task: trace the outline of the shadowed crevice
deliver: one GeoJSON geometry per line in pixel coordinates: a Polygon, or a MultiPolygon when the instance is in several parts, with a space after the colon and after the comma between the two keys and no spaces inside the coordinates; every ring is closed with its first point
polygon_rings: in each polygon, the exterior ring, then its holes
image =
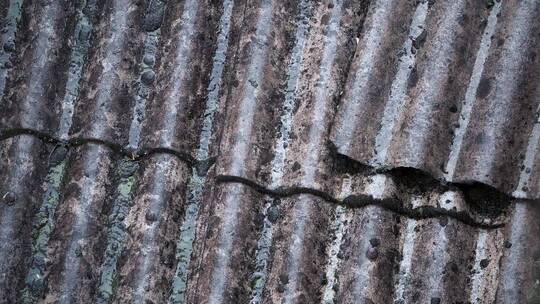
{"type": "Polygon", "coordinates": [[[480,215],[495,217],[501,215],[510,206],[511,202],[517,200],[532,203],[536,203],[537,199],[518,199],[488,184],[472,180],[461,182],[450,182],[436,178],[429,173],[423,170],[411,167],[375,167],[365,164],[338,152],[333,143],[329,142],[328,147],[332,157],[333,165],[332,170],[338,174],[364,175],[381,174],[385,174],[391,176],[399,188],[403,189],[407,189],[415,194],[420,195],[430,191],[436,191],[440,193],[451,190],[458,190],[463,193],[465,202],[471,207],[480,215]]]}
{"type": "Polygon", "coordinates": [[[448,210],[443,208],[428,206],[417,207],[413,208],[405,206],[402,201],[396,198],[390,198],[380,199],[367,195],[351,195],[342,200],[338,199],[323,191],[305,187],[281,187],[274,189],[270,189],[258,183],[248,179],[236,176],[226,175],[219,175],[215,177],[216,183],[239,183],[247,186],[262,194],[283,198],[295,196],[303,194],[309,194],[323,199],[328,202],[351,208],[363,208],[369,206],[377,206],[402,216],[416,220],[420,220],[432,218],[452,218],[462,223],[473,227],[485,229],[496,229],[504,226],[505,224],[501,222],[491,220],[482,222],[476,219],[466,211],[460,211],[448,210]]]}
{"type": "Polygon", "coordinates": [[[199,173],[199,171],[206,172],[211,165],[215,161],[215,157],[211,157],[203,160],[198,160],[189,153],[164,147],[143,147],[139,149],[133,149],[127,148],[119,144],[95,138],[89,138],[75,137],[65,140],[60,139],[47,133],[31,129],[23,128],[13,128],[13,129],[0,130],[0,142],[15,137],[25,135],[35,137],[45,143],[61,146],[68,148],[74,148],[89,144],[104,146],[108,148],[114,152],[134,161],[139,161],[157,154],[166,154],[171,155],[186,163],[190,167],[195,167],[199,173]]]}
{"type": "MultiPolygon", "coordinates": [[[[314,188],[295,186],[270,189],[250,179],[231,175],[219,175],[215,177],[215,183],[239,183],[250,187],[259,193],[275,197],[290,197],[305,194],[309,194],[320,198],[327,202],[353,208],[363,208],[369,206],[378,206],[384,209],[411,219],[419,220],[431,218],[451,218],[470,226],[485,229],[496,229],[505,225],[501,220],[495,220],[511,203],[511,198],[491,187],[482,185],[456,184],[444,184],[424,174],[418,170],[410,168],[397,168],[382,171],[394,177],[398,184],[403,183],[406,188],[408,183],[414,183],[407,188],[419,188],[420,193],[427,189],[443,188],[448,189],[455,188],[463,191],[467,204],[473,208],[473,212],[467,211],[456,211],[432,206],[410,207],[398,198],[390,198],[380,199],[367,195],[351,195],[342,200],[336,198],[331,194],[314,188]],[[481,202],[475,201],[479,198],[486,198],[481,202]],[[491,202],[495,202],[497,206],[490,206],[491,202]],[[470,214],[478,214],[477,218],[470,214]]],[[[199,174],[206,174],[215,161],[216,157],[211,157],[204,160],[198,160],[188,153],[164,147],[144,147],[136,150],[126,148],[118,144],[94,138],[71,138],[67,140],[62,140],[44,132],[31,129],[14,128],[0,131],[0,142],[21,135],[33,136],[44,142],[69,149],[89,144],[102,145],[123,156],[135,162],[150,157],[155,154],[168,154],[176,157],[190,167],[195,168],[199,174]]],[[[334,166],[334,171],[341,172],[340,168],[347,168],[347,172],[356,174],[369,172],[377,173],[381,172],[338,154],[334,155],[338,160],[334,166]]]]}
{"type": "Polygon", "coordinates": [[[418,168],[403,166],[392,167],[388,166],[373,166],[350,157],[350,156],[340,153],[334,143],[330,141],[327,144],[327,148],[330,152],[333,162],[333,170],[339,173],[360,174],[388,174],[409,184],[413,183],[417,186],[424,187],[429,184],[431,187],[446,188],[446,189],[455,187],[465,192],[470,190],[477,192],[477,190],[496,200],[495,204],[503,205],[499,202],[504,201],[509,202],[514,200],[518,200],[526,202],[534,203],[540,199],[535,197],[527,198],[517,197],[501,190],[492,185],[475,180],[465,180],[458,182],[450,182],[434,176],[428,171],[418,168]],[[422,182],[418,183],[419,179],[422,182]]]}

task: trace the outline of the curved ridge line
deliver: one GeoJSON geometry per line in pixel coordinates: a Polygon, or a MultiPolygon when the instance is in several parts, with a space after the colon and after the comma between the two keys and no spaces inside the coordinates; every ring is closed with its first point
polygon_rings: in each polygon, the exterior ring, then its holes
{"type": "Polygon", "coordinates": [[[138,161],[156,154],[166,154],[171,155],[186,163],[189,167],[196,167],[197,171],[201,171],[205,172],[215,160],[215,157],[211,157],[201,160],[197,159],[187,152],[180,151],[165,147],[144,147],[137,149],[131,149],[115,143],[100,139],[94,138],[73,137],[66,140],[60,139],[45,132],[27,128],[16,128],[12,129],[0,130],[0,142],[17,136],[26,135],[33,136],[44,142],[59,145],[63,145],[69,148],[79,147],[88,144],[92,144],[104,146],[116,153],[124,156],[134,161],[138,161]]]}
{"type": "Polygon", "coordinates": [[[497,229],[505,226],[505,223],[481,223],[477,221],[466,211],[454,211],[436,207],[429,206],[425,206],[413,208],[404,207],[401,200],[394,198],[380,199],[374,198],[369,195],[351,195],[342,200],[336,198],[324,191],[311,188],[298,186],[286,187],[281,187],[274,189],[270,189],[252,180],[238,176],[221,174],[215,177],[216,183],[239,183],[247,186],[262,194],[283,198],[304,194],[308,194],[319,197],[328,202],[348,207],[361,209],[370,206],[376,206],[396,214],[415,220],[419,220],[442,217],[452,218],[466,225],[477,228],[486,229],[497,229]]]}

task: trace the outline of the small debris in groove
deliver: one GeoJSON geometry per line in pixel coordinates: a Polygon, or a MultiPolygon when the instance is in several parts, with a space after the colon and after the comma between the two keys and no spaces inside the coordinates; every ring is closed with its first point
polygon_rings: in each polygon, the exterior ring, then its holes
{"type": "Polygon", "coordinates": [[[146,70],[141,76],[141,80],[144,84],[148,85],[152,83],[153,82],[155,78],[155,74],[154,71],[150,70],[146,70]]]}
{"type": "Polygon", "coordinates": [[[16,195],[13,192],[9,191],[2,196],[2,199],[6,205],[11,206],[15,203],[16,199],[16,195]]]}
{"type": "Polygon", "coordinates": [[[367,250],[366,255],[369,260],[374,261],[378,256],[378,250],[375,248],[372,247],[367,250]]]}
{"type": "Polygon", "coordinates": [[[376,238],[371,238],[370,241],[371,246],[376,247],[378,247],[380,244],[380,240],[376,238]]]}
{"type": "Polygon", "coordinates": [[[481,269],[485,269],[489,264],[490,260],[488,259],[483,259],[480,261],[480,265],[481,269]]]}

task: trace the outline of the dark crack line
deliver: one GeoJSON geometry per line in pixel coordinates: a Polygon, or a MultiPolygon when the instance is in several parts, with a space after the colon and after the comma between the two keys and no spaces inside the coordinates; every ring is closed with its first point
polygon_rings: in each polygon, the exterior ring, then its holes
{"type": "MultiPolygon", "coordinates": [[[[469,226],[484,229],[494,229],[503,227],[505,223],[481,223],[476,220],[466,211],[455,211],[437,207],[427,206],[409,208],[400,200],[396,198],[379,199],[366,195],[352,195],[342,200],[337,199],[328,193],[314,188],[295,186],[270,189],[252,180],[237,176],[227,175],[219,175],[215,177],[215,183],[238,183],[246,185],[260,193],[274,197],[289,197],[304,194],[310,194],[331,203],[352,208],[363,208],[369,206],[376,206],[405,217],[417,220],[444,217],[452,218],[469,226]]],[[[156,154],[166,154],[171,155],[186,163],[189,167],[195,167],[199,175],[205,175],[217,158],[213,157],[200,161],[188,153],[164,147],[145,147],[135,150],[126,148],[121,145],[100,139],[75,137],[66,140],[62,140],[44,132],[26,128],[14,128],[0,131],[0,142],[15,137],[24,135],[33,136],[46,143],[73,148],[89,144],[101,145],[133,161],[139,161],[156,154]]]]}
{"type": "Polygon", "coordinates": [[[445,217],[452,218],[462,223],[472,227],[484,229],[495,229],[503,227],[505,223],[480,223],[465,211],[454,211],[436,207],[426,206],[411,208],[405,207],[402,201],[396,198],[378,199],[368,195],[351,195],[342,200],[336,198],[326,192],[312,188],[302,187],[282,187],[274,189],[269,189],[258,183],[248,179],[236,176],[228,175],[219,175],[215,177],[216,183],[239,183],[248,186],[258,192],[269,196],[282,198],[296,196],[302,194],[308,194],[319,197],[328,202],[348,207],[361,209],[370,206],[376,206],[405,217],[416,220],[445,217]]]}
{"type": "Polygon", "coordinates": [[[166,154],[171,155],[186,163],[188,166],[196,168],[198,172],[204,174],[215,161],[215,157],[211,157],[200,161],[188,153],[164,147],[143,147],[139,149],[130,149],[118,144],[100,139],[90,138],[75,137],[65,140],[60,139],[44,132],[26,128],[13,128],[13,129],[0,130],[0,142],[4,141],[11,138],[24,135],[36,137],[43,142],[53,144],[59,146],[64,146],[67,148],[74,148],[89,144],[93,144],[107,147],[115,153],[134,161],[139,161],[157,154],[166,154]]]}
{"type": "MultiPolygon", "coordinates": [[[[417,168],[409,166],[398,166],[382,165],[377,167],[364,163],[345,154],[339,153],[337,148],[333,142],[329,141],[327,144],[331,155],[335,158],[338,157],[349,166],[352,171],[351,173],[354,174],[361,172],[365,172],[381,174],[389,174],[396,177],[396,172],[406,170],[421,175],[430,179],[435,183],[447,188],[454,186],[458,188],[477,186],[483,187],[500,196],[504,196],[506,201],[512,201],[528,203],[538,203],[538,198],[533,197],[523,198],[513,196],[512,193],[508,193],[490,184],[475,180],[474,179],[462,180],[458,182],[454,182],[448,181],[443,178],[439,178],[435,176],[430,172],[421,168],[417,168]]],[[[442,165],[441,170],[446,173],[444,170],[444,165],[442,165]]]]}

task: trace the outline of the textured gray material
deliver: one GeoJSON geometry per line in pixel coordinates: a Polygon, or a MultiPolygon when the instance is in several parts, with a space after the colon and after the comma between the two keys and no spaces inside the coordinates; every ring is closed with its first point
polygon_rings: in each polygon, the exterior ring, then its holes
{"type": "Polygon", "coordinates": [[[0,303],[490,303],[540,303],[539,123],[540,95],[540,2],[533,0],[458,1],[358,0],[183,0],[90,0],[86,1],[0,0],[1,36],[0,71],[0,303]]]}
{"type": "MultiPolygon", "coordinates": [[[[493,1],[492,9],[486,9],[486,1],[437,1],[428,8],[427,16],[413,18],[409,35],[404,31],[394,34],[390,31],[398,26],[383,27],[388,22],[404,23],[395,19],[396,13],[382,16],[381,11],[400,7],[384,5],[378,10],[375,5],[370,11],[374,19],[381,18],[374,24],[375,30],[365,30],[358,48],[335,122],[332,138],[339,152],[363,163],[385,168],[410,167],[421,169],[442,180],[461,183],[481,182],[492,186],[515,197],[535,199],[539,197],[538,186],[538,143],[539,139],[538,110],[540,103],[538,87],[539,67],[537,55],[540,41],[538,36],[540,4],[534,1],[493,1]]],[[[418,9],[423,10],[426,5],[420,1],[418,9]]]]}

